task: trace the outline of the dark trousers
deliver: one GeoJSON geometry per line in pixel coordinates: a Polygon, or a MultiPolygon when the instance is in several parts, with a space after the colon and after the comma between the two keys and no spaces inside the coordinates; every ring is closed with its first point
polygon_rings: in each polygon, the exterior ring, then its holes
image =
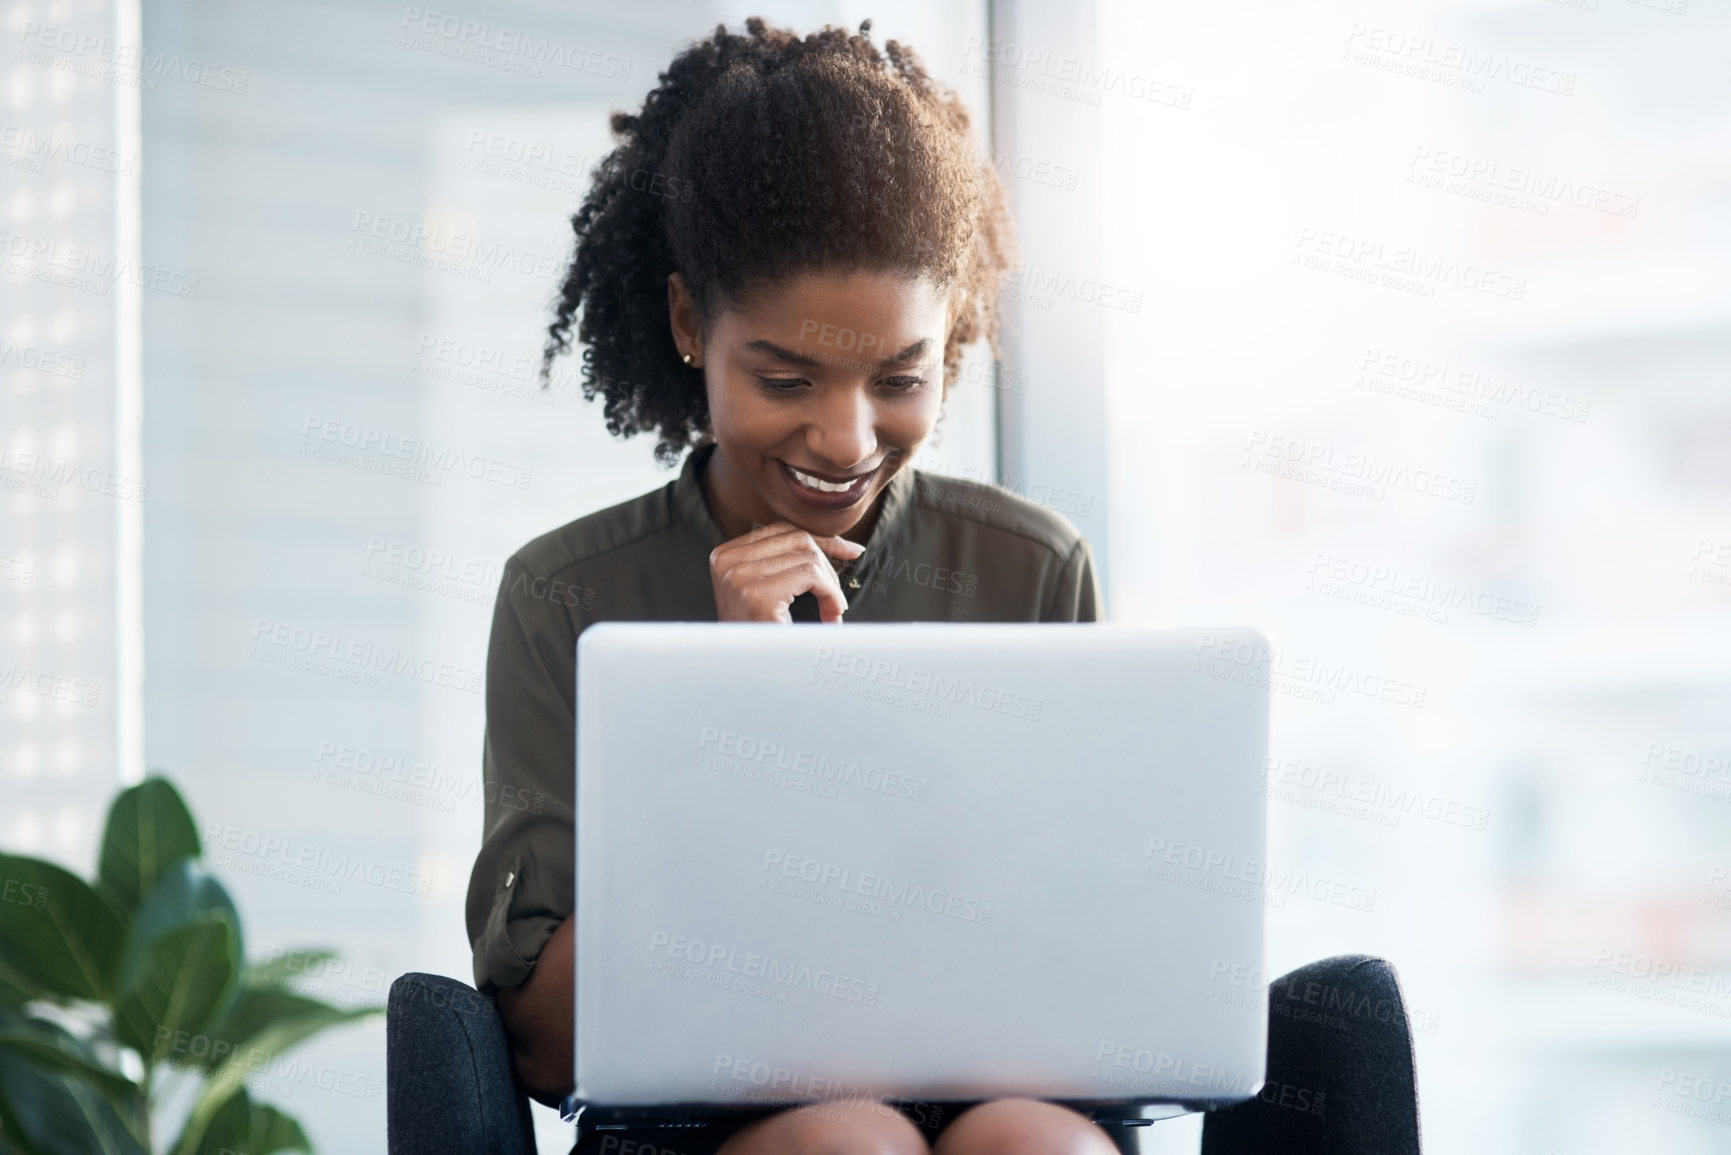
{"type": "MultiPolygon", "coordinates": [[[[1255,1099],[1206,1113],[1202,1155],[1417,1155],[1420,1149],[1412,1038],[1394,969],[1381,959],[1350,954],[1322,960],[1277,979],[1269,986],[1267,1080],[1255,1099]]],[[[387,1024],[387,1100],[390,1155],[466,1152],[534,1155],[526,1098],[513,1079],[501,1023],[491,1001],[463,984],[436,976],[408,974],[392,985],[387,1024]]],[[[583,1135],[574,1155],[700,1155],[713,1150],[735,1127],[688,1130],[638,1129],[583,1135]]],[[[930,1139],[940,1132],[956,1112],[911,1116],[930,1139]]],[[[1108,1128],[1120,1150],[1135,1151],[1134,1128],[1108,1128]]]]}

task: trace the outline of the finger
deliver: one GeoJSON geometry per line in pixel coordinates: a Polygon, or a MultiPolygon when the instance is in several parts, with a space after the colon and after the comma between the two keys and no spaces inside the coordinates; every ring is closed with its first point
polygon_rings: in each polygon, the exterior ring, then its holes
{"type": "MultiPolygon", "coordinates": [[[[849,607],[840,586],[839,577],[829,560],[820,555],[816,558],[798,561],[782,570],[771,571],[767,579],[773,584],[777,576],[786,575],[789,580],[784,588],[792,591],[789,602],[799,594],[809,592],[813,594],[818,603],[820,621],[830,623],[840,622],[849,607]]],[[[760,564],[770,566],[774,564],[774,558],[760,564]]]]}
{"type": "Polygon", "coordinates": [[[838,536],[815,535],[785,522],[786,528],[783,532],[765,535],[749,542],[746,535],[715,549],[711,555],[712,568],[725,569],[745,561],[758,560],[777,556],[802,554],[808,551],[846,561],[857,559],[864,551],[864,547],[838,536]]]}
{"type": "Polygon", "coordinates": [[[737,541],[749,541],[799,528],[784,519],[768,523],[755,523],[752,529],[732,540],[737,541]]]}
{"type": "Polygon", "coordinates": [[[811,535],[790,524],[785,522],[761,527],[724,543],[712,550],[711,564],[721,559],[735,565],[742,560],[752,560],[784,553],[811,535]]]}
{"type": "Polygon", "coordinates": [[[838,584],[833,586],[813,590],[819,604],[820,621],[826,623],[841,623],[848,608],[849,608],[838,584]]]}
{"type": "Polygon", "coordinates": [[[848,608],[836,574],[826,559],[811,556],[801,557],[784,556],[746,563],[729,572],[725,578],[739,591],[753,591],[760,597],[766,596],[786,605],[801,593],[812,592],[818,601],[821,621],[838,621],[848,608]]]}
{"type": "Polygon", "coordinates": [[[843,560],[854,560],[861,556],[865,550],[865,546],[839,536],[819,535],[812,535],[813,542],[825,553],[843,560]]]}
{"type": "Polygon", "coordinates": [[[792,589],[795,595],[824,582],[835,584],[839,590],[839,578],[827,559],[814,551],[795,554],[785,554],[745,562],[730,569],[723,576],[736,590],[744,591],[765,584],[779,594],[785,588],[792,589]]]}

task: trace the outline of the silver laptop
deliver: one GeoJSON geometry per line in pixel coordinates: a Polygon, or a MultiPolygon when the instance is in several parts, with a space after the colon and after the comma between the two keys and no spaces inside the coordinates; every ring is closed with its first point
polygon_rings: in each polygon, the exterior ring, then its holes
{"type": "Polygon", "coordinates": [[[1264,801],[1258,789],[1267,753],[1269,644],[1251,629],[1161,631],[1109,624],[845,624],[840,626],[607,622],[584,631],[577,645],[575,1092],[565,1107],[581,1126],[686,1125],[732,1110],[840,1099],[959,1101],[1021,1095],[1090,1106],[1096,1119],[1126,1121],[1249,1099],[1263,1083],[1267,1011],[1244,976],[1263,974],[1264,801]]]}

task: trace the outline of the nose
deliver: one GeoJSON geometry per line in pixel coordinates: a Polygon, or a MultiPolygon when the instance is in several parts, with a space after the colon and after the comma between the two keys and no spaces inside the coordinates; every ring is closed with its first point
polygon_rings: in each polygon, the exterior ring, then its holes
{"type": "Polygon", "coordinates": [[[868,390],[856,384],[824,390],[818,401],[818,409],[806,430],[807,443],[813,454],[839,471],[848,471],[870,459],[877,451],[876,422],[876,405],[868,390]]]}

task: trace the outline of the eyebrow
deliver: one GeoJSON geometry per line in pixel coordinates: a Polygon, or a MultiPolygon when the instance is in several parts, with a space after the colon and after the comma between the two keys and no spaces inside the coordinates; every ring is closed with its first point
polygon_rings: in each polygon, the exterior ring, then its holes
{"type": "MultiPolygon", "coordinates": [[[[784,348],[766,340],[747,341],[745,348],[766,353],[778,359],[800,365],[817,368],[823,367],[823,362],[816,358],[784,348]]],[[[900,352],[877,362],[880,368],[904,362],[924,353],[930,345],[929,339],[920,339],[900,352]]]]}

